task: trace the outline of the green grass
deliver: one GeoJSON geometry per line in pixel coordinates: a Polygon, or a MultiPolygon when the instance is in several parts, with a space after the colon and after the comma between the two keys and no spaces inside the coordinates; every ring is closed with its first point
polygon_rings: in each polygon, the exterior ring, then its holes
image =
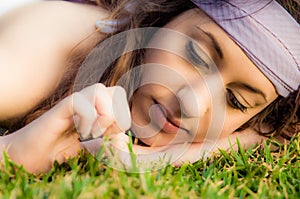
{"type": "Polygon", "coordinates": [[[155,172],[139,173],[124,172],[110,168],[90,155],[82,155],[69,161],[61,165],[56,164],[50,172],[39,176],[35,176],[28,173],[5,158],[5,171],[0,173],[0,198],[173,198],[273,198],[300,198],[300,136],[296,136],[289,145],[283,145],[275,142],[267,141],[264,146],[236,152],[221,151],[221,154],[214,156],[213,160],[201,160],[193,164],[186,164],[179,168],[171,166],[167,166],[155,172]],[[270,152],[270,145],[275,145],[279,147],[276,152],[270,152]]]}

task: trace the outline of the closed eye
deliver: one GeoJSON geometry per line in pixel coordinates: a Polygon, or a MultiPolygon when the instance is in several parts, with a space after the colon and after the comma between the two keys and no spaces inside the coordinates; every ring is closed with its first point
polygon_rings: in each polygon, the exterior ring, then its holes
{"type": "Polygon", "coordinates": [[[199,67],[199,66],[203,67],[203,65],[206,69],[210,69],[210,67],[208,63],[204,61],[202,57],[199,54],[196,49],[195,45],[193,41],[189,40],[186,45],[186,47],[188,58],[195,66],[199,67]]]}
{"type": "Polygon", "coordinates": [[[227,88],[227,95],[226,93],[227,102],[232,108],[237,109],[244,113],[245,111],[246,113],[247,107],[240,103],[231,90],[227,88]]]}

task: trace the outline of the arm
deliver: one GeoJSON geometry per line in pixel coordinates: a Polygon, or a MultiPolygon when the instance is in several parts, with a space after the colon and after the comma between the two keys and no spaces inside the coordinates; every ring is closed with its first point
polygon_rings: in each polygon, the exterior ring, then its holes
{"type": "Polygon", "coordinates": [[[104,9],[98,7],[61,1],[43,1],[27,5],[13,10],[0,17],[0,90],[1,94],[0,101],[0,121],[21,116],[47,97],[56,88],[67,65],[67,60],[71,50],[81,41],[95,31],[95,21],[108,15],[104,9]]]}
{"type": "MultiPolygon", "coordinates": [[[[74,46],[95,31],[94,25],[95,21],[106,16],[107,12],[101,8],[88,5],[77,4],[60,1],[44,1],[25,6],[11,11],[0,17],[0,89],[1,93],[0,102],[0,121],[13,119],[17,117],[21,117],[44,99],[47,98],[56,87],[65,69],[67,57],[74,46]]],[[[0,137],[0,159],[2,159],[2,152],[6,151],[11,159],[24,166],[28,171],[37,173],[48,170],[54,160],[64,161],[68,157],[72,157],[77,153],[80,148],[77,134],[71,133],[76,126],[73,119],[74,115],[84,114],[85,109],[79,109],[74,113],[73,110],[73,101],[74,95],[72,95],[47,112],[42,116],[18,131],[8,136],[0,137]]],[[[110,100],[105,93],[110,93],[104,89],[100,92],[101,100],[110,100]]],[[[88,104],[86,97],[88,94],[85,89],[82,94],[81,100],[88,104]]],[[[113,121],[109,118],[107,126],[113,121]]],[[[83,126],[86,124],[79,124],[78,126],[83,126]]],[[[81,106],[74,106],[77,108],[81,106]]]]}
{"type": "Polygon", "coordinates": [[[120,87],[106,87],[101,84],[97,84],[88,87],[77,93],[75,93],[64,99],[54,107],[30,124],[8,136],[0,137],[1,151],[0,159],[2,159],[2,153],[4,149],[13,161],[24,166],[29,172],[38,173],[49,170],[55,160],[62,162],[68,158],[73,157],[77,154],[80,149],[80,145],[76,131],[80,134],[80,137],[85,138],[90,136],[95,137],[103,135],[102,129],[107,129],[105,133],[109,131],[114,133],[127,130],[131,124],[130,113],[125,91],[120,87]],[[113,110],[112,102],[118,102],[118,110],[113,110]]]}

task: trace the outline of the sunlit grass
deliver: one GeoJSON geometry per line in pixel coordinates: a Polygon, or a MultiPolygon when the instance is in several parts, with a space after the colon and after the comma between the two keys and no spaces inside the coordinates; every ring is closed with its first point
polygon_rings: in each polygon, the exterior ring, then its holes
{"type": "Polygon", "coordinates": [[[193,164],[186,164],[178,168],[171,166],[166,166],[157,171],[142,173],[136,173],[126,172],[114,169],[99,161],[91,155],[81,155],[61,165],[56,164],[50,172],[39,176],[29,174],[21,168],[17,166],[6,158],[5,161],[5,171],[0,173],[0,198],[173,198],[247,198],[300,198],[300,136],[296,136],[289,145],[285,145],[274,142],[268,141],[262,146],[245,150],[239,148],[238,152],[219,151],[222,152],[209,160],[201,160],[193,164]],[[270,146],[275,144],[278,148],[277,152],[271,152],[270,146]]]}

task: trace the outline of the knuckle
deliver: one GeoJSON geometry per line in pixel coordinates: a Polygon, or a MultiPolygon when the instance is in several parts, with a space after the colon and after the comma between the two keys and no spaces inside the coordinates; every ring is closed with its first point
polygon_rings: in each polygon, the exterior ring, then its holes
{"type": "Polygon", "coordinates": [[[100,89],[104,89],[107,87],[103,84],[101,83],[97,83],[93,86],[95,86],[97,91],[100,89]]]}
{"type": "Polygon", "coordinates": [[[97,83],[97,85],[96,83],[94,89],[95,95],[97,95],[98,96],[104,93],[105,91],[106,93],[106,89],[107,89],[105,85],[101,83],[97,83]]]}
{"type": "Polygon", "coordinates": [[[124,88],[120,86],[116,85],[118,86],[114,86],[114,89],[117,91],[123,93],[121,94],[126,94],[126,92],[124,88]]]}

